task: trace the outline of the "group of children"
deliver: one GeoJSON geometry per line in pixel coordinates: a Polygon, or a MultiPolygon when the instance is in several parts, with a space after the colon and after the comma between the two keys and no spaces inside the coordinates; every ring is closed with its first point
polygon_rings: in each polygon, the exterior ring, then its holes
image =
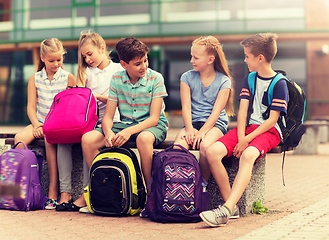
{"type": "MultiPolygon", "coordinates": [[[[180,89],[184,127],[178,134],[174,144],[179,144],[188,149],[199,149],[200,153],[199,165],[203,176],[207,181],[212,174],[218,186],[225,203],[216,209],[202,212],[200,216],[209,226],[221,226],[226,224],[229,218],[239,217],[237,204],[250,179],[254,162],[271,149],[280,143],[281,133],[276,124],[280,114],[286,114],[288,98],[288,90],[284,80],[274,90],[269,118],[264,120],[261,115],[267,108],[267,102],[264,93],[275,74],[271,66],[271,62],[276,54],[276,35],[271,33],[262,33],[247,38],[240,43],[244,47],[245,59],[250,72],[257,71],[257,85],[253,99],[248,86],[247,76],[243,81],[243,86],[239,96],[240,104],[237,120],[238,127],[227,133],[228,117],[234,115],[233,105],[234,85],[222,47],[216,38],[212,36],[200,37],[192,42],[191,55],[192,70],[185,72],[181,77],[180,89]],[[233,156],[240,159],[239,171],[231,188],[227,173],[222,163],[222,158],[233,156]],[[253,101],[253,110],[248,123],[247,118],[249,103],[253,101]]],[[[165,107],[163,99],[167,94],[162,75],[148,67],[148,56],[149,48],[141,41],[133,37],[122,38],[115,47],[121,63],[115,63],[110,60],[104,39],[96,33],[87,32],[81,35],[79,42],[78,70],[76,81],[73,75],[62,69],[64,50],[60,41],[54,38],[43,41],[40,47],[40,64],[37,72],[30,77],[28,87],[28,103],[27,110],[31,124],[16,135],[15,142],[22,141],[27,145],[35,139],[44,137],[42,126],[55,95],[69,86],[85,86],[90,88],[97,100],[99,109],[99,122],[95,129],[83,135],[82,144],[84,159],[84,186],[88,185],[88,168],[101,147],[121,146],[128,141],[135,141],[139,152],[145,184],[148,184],[151,178],[153,147],[165,140],[168,126],[164,111],[165,107]]],[[[87,211],[83,195],[74,202],[71,195],[71,175],[72,165],[71,152],[72,144],[58,144],[56,153],[56,146],[48,143],[45,138],[46,154],[50,179],[47,209],[79,211],[87,211]],[[58,186],[56,185],[59,177],[61,197],[57,203],[58,186]]]]}

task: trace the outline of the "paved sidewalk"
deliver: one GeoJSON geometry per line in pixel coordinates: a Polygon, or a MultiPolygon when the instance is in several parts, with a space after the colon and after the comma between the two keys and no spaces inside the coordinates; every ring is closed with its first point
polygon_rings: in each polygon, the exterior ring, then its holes
{"type": "MultiPolygon", "coordinates": [[[[264,205],[271,210],[263,215],[252,214],[236,220],[230,220],[225,227],[215,228],[207,227],[204,222],[189,224],[164,224],[152,222],[148,219],[142,219],[137,216],[131,217],[104,217],[74,212],[58,212],[51,210],[24,212],[19,212],[0,210],[0,240],[19,239],[128,239],[132,240],[139,239],[155,239],[159,240],[178,239],[195,239],[199,240],[208,239],[329,239],[328,227],[329,223],[329,179],[328,175],[329,163],[329,143],[320,145],[318,155],[306,156],[287,154],[284,169],[284,175],[286,186],[282,186],[282,178],[281,174],[282,154],[268,154],[266,166],[266,180],[265,201],[264,205]]],[[[170,131],[168,137],[172,138],[178,132],[170,131]]]]}
{"type": "Polygon", "coordinates": [[[294,239],[310,239],[314,240],[321,239],[329,239],[329,198],[326,198],[316,203],[311,205],[280,219],[269,224],[262,228],[253,231],[245,235],[238,238],[236,238],[240,240],[247,239],[259,240],[294,239]]]}

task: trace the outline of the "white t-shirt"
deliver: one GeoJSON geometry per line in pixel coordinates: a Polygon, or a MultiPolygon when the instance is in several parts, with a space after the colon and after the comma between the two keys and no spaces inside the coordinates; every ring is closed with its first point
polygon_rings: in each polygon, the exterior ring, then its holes
{"type": "MultiPolygon", "coordinates": [[[[124,70],[121,65],[122,64],[116,63],[115,63],[110,60],[110,62],[109,66],[108,66],[102,70],[98,68],[92,67],[87,67],[86,70],[86,87],[90,88],[94,94],[99,94],[107,97],[108,95],[110,83],[112,77],[115,72],[124,70]]],[[[99,115],[98,124],[100,124],[104,115],[106,106],[106,103],[100,102],[102,101],[97,101],[99,110],[99,115]]],[[[117,107],[114,117],[113,122],[120,122],[120,115],[117,107]]]]}

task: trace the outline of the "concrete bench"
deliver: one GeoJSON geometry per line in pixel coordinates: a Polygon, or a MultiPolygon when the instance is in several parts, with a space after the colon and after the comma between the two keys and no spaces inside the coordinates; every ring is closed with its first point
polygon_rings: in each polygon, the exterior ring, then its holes
{"type": "Polygon", "coordinates": [[[301,140],[299,144],[294,152],[294,154],[299,155],[314,155],[318,154],[318,151],[319,143],[323,143],[328,141],[328,130],[329,122],[325,120],[311,120],[303,122],[306,128],[306,131],[301,140]]]}
{"type": "MultiPolygon", "coordinates": [[[[258,200],[264,202],[265,198],[265,177],[266,155],[265,155],[255,163],[252,174],[251,180],[239,201],[238,204],[242,216],[251,212],[253,201],[258,200]]],[[[78,198],[82,192],[83,173],[82,160],[82,155],[81,144],[74,144],[72,152],[73,163],[72,178],[72,195],[74,199],[78,198]]],[[[218,188],[212,176],[210,177],[208,185],[208,190],[210,194],[209,207],[211,209],[216,208],[218,205],[223,204],[223,200],[221,196],[218,188]]],[[[223,161],[229,176],[230,182],[232,185],[238,170],[239,160],[235,158],[231,159],[224,159],[223,161]]],[[[44,141],[42,140],[34,140],[28,147],[45,156],[44,141]]],[[[43,189],[46,194],[48,191],[49,179],[48,172],[47,163],[45,160],[43,166],[42,183],[43,189]]],[[[157,149],[164,149],[172,145],[174,141],[165,141],[154,148],[157,149]]],[[[8,134],[4,143],[13,146],[14,144],[14,138],[8,134]]],[[[135,142],[127,142],[124,146],[133,149],[136,153],[136,146],[135,142]]],[[[282,146],[278,146],[269,152],[271,153],[280,153],[284,150],[282,146]]],[[[199,156],[199,151],[191,151],[198,158],[199,156]]],[[[293,149],[286,149],[287,152],[293,149]]]]}

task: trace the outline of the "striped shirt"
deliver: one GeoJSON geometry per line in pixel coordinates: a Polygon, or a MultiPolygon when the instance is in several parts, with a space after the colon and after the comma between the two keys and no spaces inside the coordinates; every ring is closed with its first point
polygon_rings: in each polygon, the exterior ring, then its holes
{"type": "MultiPolygon", "coordinates": [[[[114,74],[110,83],[110,87],[108,100],[114,101],[118,102],[118,106],[122,123],[134,123],[143,121],[150,116],[150,110],[152,99],[159,97],[164,97],[168,96],[164,83],[164,80],[161,74],[153,70],[148,68],[145,77],[139,79],[139,80],[134,86],[130,81],[128,76],[126,70],[117,72],[114,74]]],[[[168,122],[165,116],[164,110],[165,106],[164,101],[162,104],[161,113],[159,121],[159,125],[160,124],[168,128],[168,122]]]]}
{"type": "Polygon", "coordinates": [[[60,67],[54,75],[51,82],[50,82],[44,67],[43,69],[35,74],[35,85],[37,92],[37,118],[40,123],[44,123],[46,116],[49,111],[54,98],[56,94],[66,89],[68,81],[68,77],[69,73],[61,68],[60,67]]]}
{"type": "MultiPolygon", "coordinates": [[[[253,105],[253,113],[251,114],[249,124],[260,125],[265,121],[263,118],[263,113],[267,110],[268,104],[268,99],[265,93],[267,90],[269,85],[274,77],[269,78],[265,78],[257,76],[255,93],[253,105]]],[[[273,98],[272,103],[269,110],[279,111],[281,115],[285,115],[287,112],[287,105],[289,98],[288,89],[285,81],[279,81],[275,86],[273,90],[273,98]]],[[[248,76],[246,76],[243,82],[242,89],[240,93],[239,99],[244,99],[251,100],[252,95],[249,90],[248,80],[248,76]]],[[[281,131],[279,125],[276,123],[275,127],[281,135],[281,131]]]]}

